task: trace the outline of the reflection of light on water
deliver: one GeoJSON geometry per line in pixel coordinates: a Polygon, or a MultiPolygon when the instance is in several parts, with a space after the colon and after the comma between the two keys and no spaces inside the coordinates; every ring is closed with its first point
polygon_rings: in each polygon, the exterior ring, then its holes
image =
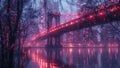
{"type": "Polygon", "coordinates": [[[100,55],[103,51],[103,48],[100,48],[100,55]]]}
{"type": "Polygon", "coordinates": [[[116,43],[108,43],[108,47],[118,47],[118,44],[116,43]]]}
{"type": "Polygon", "coordinates": [[[118,52],[118,48],[113,48],[111,49],[113,53],[117,54],[118,52]]]}
{"type": "Polygon", "coordinates": [[[89,55],[90,53],[90,48],[87,49],[88,53],[89,55]]]}
{"type": "Polygon", "coordinates": [[[108,48],[109,55],[111,52],[111,48],[108,48]]]}
{"type": "Polygon", "coordinates": [[[108,51],[109,55],[114,54],[115,54],[115,58],[117,58],[118,50],[118,48],[108,48],[108,51]]]}
{"type": "Polygon", "coordinates": [[[118,56],[118,54],[117,56],[118,52],[118,48],[113,48],[114,50],[116,60],[118,56]]]}
{"type": "Polygon", "coordinates": [[[32,59],[33,61],[38,63],[39,64],[39,68],[49,68],[47,67],[54,68],[58,68],[56,67],[51,63],[47,63],[47,61],[46,60],[35,53],[33,51],[32,55],[32,59]]]}
{"type": "Polygon", "coordinates": [[[116,60],[118,57],[118,48],[108,48],[109,57],[112,58],[112,56],[110,55],[114,54],[116,60]]]}
{"type": "MultiPolygon", "coordinates": [[[[85,61],[83,62],[87,65],[89,65],[89,60],[91,63],[92,61],[93,63],[92,58],[94,58],[98,56],[98,67],[102,66],[101,65],[101,56],[102,54],[104,58],[104,53],[108,55],[107,57],[109,57],[107,59],[111,61],[111,59],[113,56],[114,54],[114,58],[117,59],[118,59],[118,48],[93,48],[89,47],[91,48],[63,48],[62,50],[62,54],[61,52],[60,57],[63,57],[64,59],[59,59],[64,61],[65,60],[65,63],[70,65],[75,64],[76,64],[76,61],[79,65],[79,60],[76,59],[81,59],[81,62],[85,61]],[[82,58],[85,57],[87,58],[82,58]]],[[[48,63],[49,61],[49,60],[45,58],[45,55],[41,55],[46,53],[42,50],[40,49],[39,49],[34,51],[30,51],[33,53],[31,53],[33,61],[36,63],[37,62],[38,63],[40,68],[59,68],[61,67],[57,67],[57,65],[53,62],[48,63]]],[[[69,45],[72,46],[74,45],[69,45]]]]}
{"type": "Polygon", "coordinates": [[[36,51],[37,55],[39,52],[38,48],[36,51]]]}
{"type": "MultiPolygon", "coordinates": [[[[73,48],[69,48],[70,55],[73,51],[73,48]]],[[[73,44],[71,43],[68,45],[71,47],[73,47],[73,44]]]]}
{"type": "Polygon", "coordinates": [[[94,55],[95,53],[95,49],[93,47],[91,50],[91,55],[94,55]]]}
{"type": "Polygon", "coordinates": [[[81,49],[79,47],[78,51],[80,55],[81,52],[81,49]]]}
{"type": "Polygon", "coordinates": [[[28,55],[30,55],[30,48],[28,51],[28,55]]]}
{"type": "Polygon", "coordinates": [[[71,43],[69,43],[69,47],[73,47],[73,44],[71,43]]]}
{"type": "Polygon", "coordinates": [[[115,48],[115,53],[118,54],[118,48],[115,48]]]}
{"type": "Polygon", "coordinates": [[[71,53],[72,55],[73,49],[74,48],[69,48],[70,55],[71,53]]]}

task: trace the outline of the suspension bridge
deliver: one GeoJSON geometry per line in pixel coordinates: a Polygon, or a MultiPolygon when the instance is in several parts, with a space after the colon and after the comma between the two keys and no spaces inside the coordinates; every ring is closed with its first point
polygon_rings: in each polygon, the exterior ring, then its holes
{"type": "Polygon", "coordinates": [[[60,24],[53,27],[50,27],[48,30],[41,33],[41,32],[33,36],[32,38],[33,42],[35,40],[42,39],[40,40],[48,39],[48,46],[52,45],[53,41],[52,43],[52,38],[55,38],[55,45],[58,45],[59,47],[60,43],[60,39],[59,39],[62,34],[63,36],[63,34],[68,32],[77,30],[85,28],[90,27],[97,25],[105,24],[110,23],[114,21],[119,21],[120,19],[120,4],[118,3],[119,4],[109,5],[109,6],[102,9],[96,9],[98,10],[93,9],[92,11],[94,11],[89,13],[82,15],[84,16],[80,16],[80,14],[76,14],[72,15],[77,17],[76,18],[63,24],[60,24]]]}

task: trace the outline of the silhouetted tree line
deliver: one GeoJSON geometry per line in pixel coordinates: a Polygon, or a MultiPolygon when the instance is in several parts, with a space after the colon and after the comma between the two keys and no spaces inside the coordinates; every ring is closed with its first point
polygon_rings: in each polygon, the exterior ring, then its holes
{"type": "MultiPolygon", "coordinates": [[[[14,68],[14,63],[15,65],[14,58],[14,54],[16,51],[15,52],[15,47],[19,48],[16,50],[20,50],[19,36],[20,34],[20,20],[22,12],[23,6],[23,0],[0,0],[0,1],[2,8],[0,8],[0,44],[1,48],[0,46],[1,52],[1,58],[2,60],[0,62],[1,62],[0,64],[0,68],[14,68]]],[[[18,67],[20,67],[19,65],[18,67]]]]}

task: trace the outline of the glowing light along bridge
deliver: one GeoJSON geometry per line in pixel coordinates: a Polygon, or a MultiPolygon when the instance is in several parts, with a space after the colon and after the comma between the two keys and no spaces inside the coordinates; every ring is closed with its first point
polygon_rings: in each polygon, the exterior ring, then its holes
{"type": "Polygon", "coordinates": [[[45,39],[49,37],[52,37],[60,35],[70,31],[72,31],[80,29],[87,27],[91,27],[91,26],[103,24],[110,23],[110,22],[120,20],[120,4],[116,4],[118,5],[113,5],[108,7],[104,9],[99,10],[93,13],[90,13],[84,16],[81,17],[77,16],[79,17],[75,19],[68,22],[64,24],[59,25],[54,27],[51,27],[48,31],[40,33],[34,36],[32,40],[43,39],[45,39]]]}

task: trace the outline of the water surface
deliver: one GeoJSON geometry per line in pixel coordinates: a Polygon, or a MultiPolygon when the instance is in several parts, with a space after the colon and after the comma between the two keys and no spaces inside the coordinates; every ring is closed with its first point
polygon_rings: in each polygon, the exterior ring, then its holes
{"type": "Polygon", "coordinates": [[[27,48],[26,50],[27,56],[27,60],[25,61],[27,61],[25,65],[25,68],[120,68],[120,49],[116,47],[117,48],[76,48],[72,47],[74,48],[64,48],[60,49],[60,48],[53,49],[37,48],[27,48]]]}

